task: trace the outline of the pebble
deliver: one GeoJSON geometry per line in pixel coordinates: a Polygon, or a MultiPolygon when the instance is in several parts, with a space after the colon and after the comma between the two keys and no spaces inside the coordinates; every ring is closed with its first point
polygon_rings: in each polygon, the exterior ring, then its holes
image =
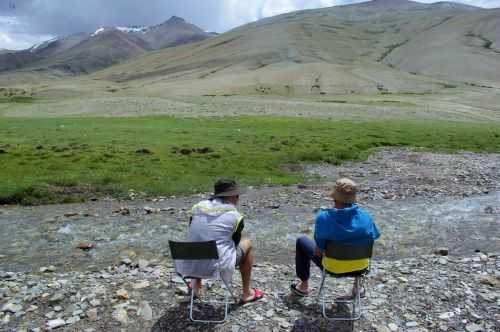
{"type": "Polygon", "coordinates": [[[137,290],[146,288],[150,286],[149,282],[144,280],[143,281],[139,281],[139,282],[134,284],[132,287],[133,289],[137,290]]]}
{"type": "Polygon", "coordinates": [[[2,312],[12,313],[14,314],[22,310],[23,308],[22,306],[17,304],[11,303],[6,303],[2,308],[2,312]]]}
{"type": "Polygon", "coordinates": [[[388,327],[390,330],[390,331],[395,332],[398,330],[398,326],[394,323],[390,323],[389,322],[388,327]]]}
{"type": "Polygon", "coordinates": [[[55,329],[59,327],[65,326],[66,325],[66,321],[62,319],[55,319],[53,320],[49,320],[47,323],[47,328],[50,329],[55,329]]]}
{"type": "Polygon", "coordinates": [[[404,325],[409,328],[416,327],[419,325],[418,322],[414,321],[410,322],[408,322],[404,325]]]}
{"type": "Polygon", "coordinates": [[[98,320],[98,310],[95,308],[91,308],[93,309],[89,309],[86,313],[87,318],[91,321],[94,322],[98,320]]]}
{"type": "Polygon", "coordinates": [[[485,330],[480,326],[474,323],[470,324],[469,323],[466,327],[466,331],[469,332],[481,332],[485,330]]]}
{"type": "Polygon", "coordinates": [[[120,299],[125,300],[129,299],[129,295],[127,291],[124,289],[119,289],[116,293],[117,297],[120,299]]]}
{"type": "Polygon", "coordinates": [[[116,309],[112,314],[112,318],[123,325],[123,326],[127,326],[129,322],[128,317],[127,311],[123,309],[116,309]]]}
{"type": "Polygon", "coordinates": [[[137,315],[141,317],[145,320],[149,321],[153,319],[153,316],[152,309],[147,301],[141,301],[139,305],[139,307],[137,311],[137,315]]]}

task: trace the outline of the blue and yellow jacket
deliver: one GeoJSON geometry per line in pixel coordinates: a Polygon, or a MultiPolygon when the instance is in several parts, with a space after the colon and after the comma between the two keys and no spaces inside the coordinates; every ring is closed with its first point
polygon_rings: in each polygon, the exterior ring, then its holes
{"type": "MultiPolygon", "coordinates": [[[[326,249],[326,242],[330,240],[348,245],[362,245],[380,238],[380,234],[370,214],[356,204],[349,208],[339,209],[324,209],[319,212],[316,218],[314,238],[318,247],[323,251],[326,249]]],[[[366,269],[369,265],[369,259],[344,261],[323,257],[323,266],[329,271],[335,273],[344,273],[366,269]]]]}

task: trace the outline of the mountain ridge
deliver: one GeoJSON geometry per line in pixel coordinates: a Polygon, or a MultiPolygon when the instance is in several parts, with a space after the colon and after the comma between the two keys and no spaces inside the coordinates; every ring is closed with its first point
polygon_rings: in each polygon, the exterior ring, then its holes
{"type": "Polygon", "coordinates": [[[160,24],[149,27],[101,27],[93,33],[78,33],[62,37],[58,37],[36,44],[25,50],[18,51],[0,52],[0,71],[31,69],[42,71],[58,70],[60,74],[74,75],[91,73],[147,52],[203,40],[213,36],[176,15],[160,24]],[[101,38],[100,34],[105,34],[107,38],[101,38]],[[103,45],[97,45],[103,40],[103,45]]]}

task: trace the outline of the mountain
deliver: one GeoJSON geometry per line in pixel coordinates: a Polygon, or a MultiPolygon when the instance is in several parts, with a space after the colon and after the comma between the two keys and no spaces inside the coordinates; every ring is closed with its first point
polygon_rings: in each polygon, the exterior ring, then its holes
{"type": "Polygon", "coordinates": [[[445,81],[470,82],[500,86],[499,70],[500,58],[497,54],[499,11],[445,2],[426,4],[403,0],[377,0],[358,4],[294,12],[264,19],[239,27],[221,35],[199,43],[181,46],[141,57],[124,65],[117,66],[96,74],[97,78],[132,84],[137,80],[150,91],[168,91],[174,94],[243,94],[252,93],[288,95],[349,93],[364,92],[397,92],[428,93],[451,85],[445,81]],[[462,65],[465,58],[468,65],[462,65]]]}
{"type": "Polygon", "coordinates": [[[87,33],[80,33],[65,37],[60,37],[37,44],[27,50],[5,53],[0,52],[0,71],[20,70],[41,72],[48,71],[54,71],[61,75],[74,75],[93,72],[127,60],[150,51],[203,40],[212,36],[194,25],[187,23],[184,19],[174,16],[162,24],[151,27],[103,27],[91,34],[87,33]]]}

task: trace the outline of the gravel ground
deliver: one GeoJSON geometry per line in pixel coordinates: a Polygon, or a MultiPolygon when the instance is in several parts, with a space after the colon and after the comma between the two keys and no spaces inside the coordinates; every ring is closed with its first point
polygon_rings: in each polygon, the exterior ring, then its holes
{"type": "MultiPolygon", "coordinates": [[[[500,330],[500,201],[499,174],[500,154],[441,154],[403,150],[381,150],[364,162],[337,167],[329,165],[306,166],[305,170],[311,177],[310,181],[295,187],[250,188],[241,203],[241,209],[247,216],[245,232],[255,243],[257,259],[254,275],[256,285],[268,294],[260,303],[233,307],[228,323],[210,327],[191,324],[187,319],[186,288],[174,275],[166,244],[168,239],[181,239],[185,235],[188,208],[207,194],[185,197],[175,197],[121,202],[106,200],[84,204],[33,207],[0,207],[0,331],[45,331],[50,325],[66,331],[150,331],[331,331],[496,331],[500,330]],[[331,206],[330,187],[338,176],[350,176],[361,184],[360,203],[374,215],[384,236],[377,244],[372,273],[368,279],[368,294],[362,319],[353,326],[346,324],[329,324],[321,318],[314,298],[299,300],[288,295],[289,284],[294,280],[293,254],[295,237],[312,231],[314,214],[321,206],[331,206]],[[437,247],[446,247],[450,254],[446,257],[433,254],[437,247]],[[81,245],[94,247],[89,250],[78,249],[81,245]]],[[[341,281],[333,290],[337,295],[350,291],[347,281],[341,281]]],[[[312,284],[317,287],[319,274],[316,269],[312,284]]]]}

